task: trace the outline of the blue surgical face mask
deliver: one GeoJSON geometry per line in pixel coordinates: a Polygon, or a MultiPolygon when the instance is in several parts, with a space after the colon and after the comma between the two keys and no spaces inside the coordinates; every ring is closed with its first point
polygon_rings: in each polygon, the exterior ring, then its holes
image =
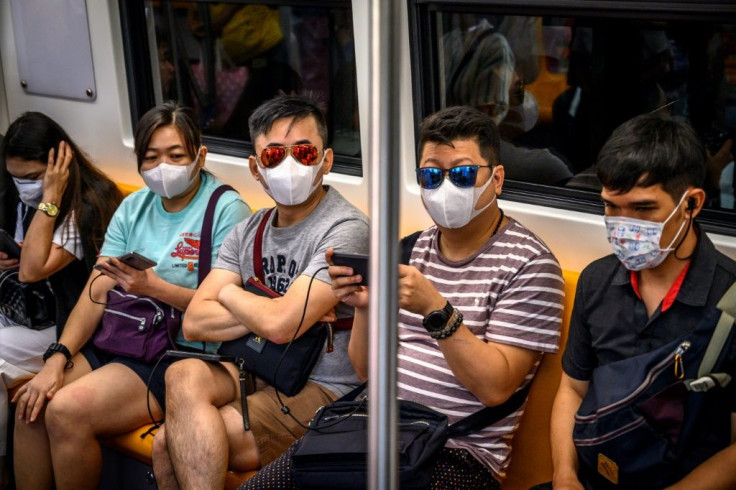
{"type": "Polygon", "coordinates": [[[43,179],[20,179],[13,177],[14,183],[18,191],[20,200],[25,204],[32,207],[37,208],[43,196],[43,179]]]}
{"type": "Polygon", "coordinates": [[[607,229],[608,239],[612,246],[615,254],[626,268],[633,271],[655,268],[661,264],[672,250],[674,245],[687,221],[685,219],[671,241],[665,248],[660,248],[660,243],[664,226],[673,217],[687,195],[686,191],[680,200],[668,217],[662,222],[656,222],[625,217],[604,217],[607,229]]]}

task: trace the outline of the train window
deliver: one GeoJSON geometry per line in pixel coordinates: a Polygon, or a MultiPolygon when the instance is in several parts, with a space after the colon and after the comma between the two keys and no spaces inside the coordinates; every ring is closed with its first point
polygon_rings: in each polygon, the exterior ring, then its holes
{"type": "Polygon", "coordinates": [[[133,119],[137,118],[150,107],[164,100],[175,100],[196,110],[207,143],[212,151],[242,156],[252,151],[247,121],[253,110],[266,100],[280,93],[304,93],[313,96],[326,110],[329,129],[329,144],[337,155],[333,171],[361,176],[359,124],[352,19],[350,1],[333,1],[317,6],[303,2],[270,2],[266,5],[238,2],[168,1],[138,1],[120,2],[126,50],[133,119]],[[142,41],[134,33],[148,32],[147,40],[142,41]]]}
{"type": "Polygon", "coordinates": [[[715,16],[710,12],[681,16],[673,10],[635,11],[635,2],[612,2],[620,5],[617,11],[590,11],[595,2],[566,2],[564,7],[524,9],[522,1],[506,7],[489,3],[469,5],[452,2],[416,2],[414,32],[422,49],[414,53],[413,64],[417,80],[420,118],[446,105],[469,104],[489,113],[498,124],[502,138],[500,155],[513,199],[583,210],[601,211],[597,204],[600,187],[594,168],[597,152],[616,126],[636,115],[657,110],[688,118],[708,147],[707,210],[701,216],[720,231],[735,235],[734,166],[736,125],[736,8],[731,7],[715,16]],[[569,8],[586,3],[585,11],[569,8]]]}

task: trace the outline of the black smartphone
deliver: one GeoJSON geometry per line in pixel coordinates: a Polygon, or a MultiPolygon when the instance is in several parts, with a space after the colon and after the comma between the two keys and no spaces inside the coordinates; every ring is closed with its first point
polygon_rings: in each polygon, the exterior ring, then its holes
{"type": "Polygon", "coordinates": [[[9,259],[16,259],[20,258],[21,251],[21,247],[7,231],[0,229],[0,251],[1,251],[7,254],[9,259]]]}
{"type": "MultiPolygon", "coordinates": [[[[156,262],[136,252],[130,252],[117,257],[118,260],[131,267],[138,270],[145,270],[156,265],[156,262]]],[[[100,264],[95,264],[94,269],[101,270],[100,264]]]]}
{"type": "Polygon", "coordinates": [[[185,351],[177,350],[167,350],[165,354],[169,357],[184,358],[193,358],[211,362],[230,362],[234,363],[236,361],[235,357],[222,355],[198,352],[185,351]]]}
{"type": "Polygon", "coordinates": [[[149,268],[157,265],[157,262],[135,252],[130,252],[117,258],[117,259],[129,266],[138,270],[145,270],[149,268]]]}
{"type": "Polygon", "coordinates": [[[332,261],[335,265],[351,267],[356,275],[361,275],[362,279],[359,285],[368,286],[368,256],[363,254],[353,254],[334,252],[332,257],[332,261]]]}

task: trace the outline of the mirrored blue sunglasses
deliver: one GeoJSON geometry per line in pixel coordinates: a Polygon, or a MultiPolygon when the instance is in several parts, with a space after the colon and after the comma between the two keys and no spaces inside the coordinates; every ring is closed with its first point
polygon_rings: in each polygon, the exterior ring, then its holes
{"type": "Polygon", "coordinates": [[[492,165],[462,165],[447,169],[432,167],[416,168],[417,181],[420,186],[425,189],[437,189],[442,183],[444,178],[444,174],[448,175],[450,181],[456,186],[461,188],[474,186],[476,182],[479,168],[492,168],[492,165]]]}

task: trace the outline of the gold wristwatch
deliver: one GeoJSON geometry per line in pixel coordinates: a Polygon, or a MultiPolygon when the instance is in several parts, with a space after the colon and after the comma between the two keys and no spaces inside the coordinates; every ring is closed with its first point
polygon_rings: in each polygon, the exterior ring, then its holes
{"type": "Polygon", "coordinates": [[[40,203],[38,206],[38,210],[45,212],[48,216],[52,217],[56,217],[59,212],[59,207],[54,203],[50,202],[48,203],[40,203]]]}

